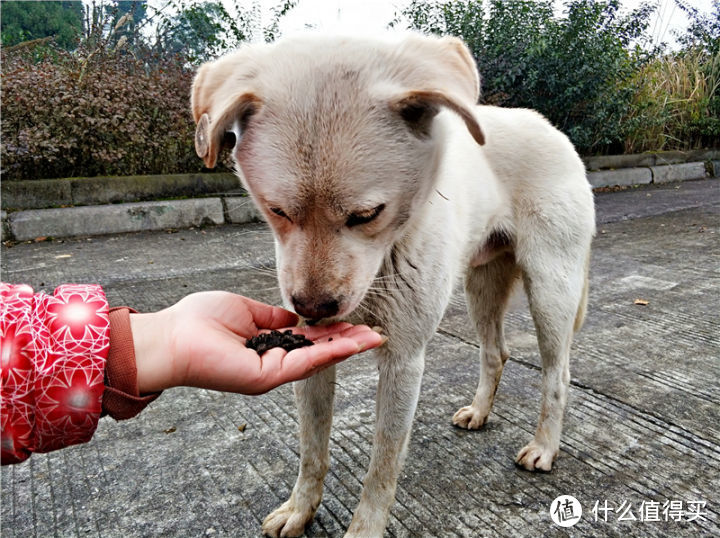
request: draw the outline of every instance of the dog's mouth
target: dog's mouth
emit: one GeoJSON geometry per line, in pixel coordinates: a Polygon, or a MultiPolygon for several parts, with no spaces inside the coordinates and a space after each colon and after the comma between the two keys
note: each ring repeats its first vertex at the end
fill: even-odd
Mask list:
{"type": "Polygon", "coordinates": [[[330,325],[338,320],[334,318],[325,318],[315,319],[301,318],[301,325],[314,326],[319,325],[317,326],[330,325]]]}
{"type": "Polygon", "coordinates": [[[298,309],[296,304],[295,309],[301,319],[300,324],[310,326],[319,326],[330,325],[342,321],[352,314],[359,306],[365,294],[363,293],[351,298],[343,297],[339,300],[337,310],[332,315],[315,317],[305,312],[299,311],[303,308],[298,309]]]}

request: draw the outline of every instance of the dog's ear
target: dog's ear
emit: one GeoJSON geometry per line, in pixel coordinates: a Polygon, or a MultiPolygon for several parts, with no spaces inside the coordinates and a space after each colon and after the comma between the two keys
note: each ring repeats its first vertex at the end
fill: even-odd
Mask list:
{"type": "Polygon", "coordinates": [[[458,114],[465,123],[474,140],[481,146],[485,143],[484,135],[472,111],[457,99],[437,90],[412,90],[391,101],[391,109],[398,113],[416,135],[422,138],[429,136],[430,134],[432,120],[439,111],[441,107],[445,107],[458,114]]]}
{"type": "Polygon", "coordinates": [[[439,38],[438,43],[442,55],[445,69],[449,71],[448,84],[453,84],[453,92],[464,98],[471,100],[473,104],[477,104],[480,97],[480,78],[475,61],[469,49],[461,39],[450,36],[439,38]]]}
{"type": "Polygon", "coordinates": [[[411,89],[391,99],[391,108],[396,111],[415,133],[421,136],[429,135],[432,120],[442,107],[450,109],[462,118],[471,134],[478,144],[484,144],[484,136],[472,110],[479,100],[480,90],[480,80],[474,59],[468,48],[460,39],[453,37],[436,37],[411,34],[405,39],[400,48],[398,58],[399,63],[397,71],[406,88],[411,89]]]}
{"type": "Polygon", "coordinates": [[[237,144],[250,117],[260,109],[262,102],[256,91],[252,89],[252,74],[248,72],[248,49],[243,49],[234,54],[206,64],[200,67],[193,82],[191,97],[191,107],[194,119],[197,124],[195,136],[195,147],[197,155],[203,159],[207,168],[213,168],[216,164],[221,150],[228,147],[232,148],[237,144]]]}
{"type": "Polygon", "coordinates": [[[214,119],[206,112],[202,113],[197,124],[195,139],[195,147],[197,155],[203,159],[207,168],[214,168],[217,162],[218,156],[223,149],[235,147],[239,143],[250,117],[258,111],[262,104],[262,100],[253,93],[247,92],[231,96],[218,106],[213,107],[211,114],[218,114],[214,119]]]}

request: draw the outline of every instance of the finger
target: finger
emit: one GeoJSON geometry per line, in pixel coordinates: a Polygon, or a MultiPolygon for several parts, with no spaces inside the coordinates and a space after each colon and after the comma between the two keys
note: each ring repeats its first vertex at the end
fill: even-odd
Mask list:
{"type": "Polygon", "coordinates": [[[316,342],[315,345],[301,348],[291,351],[285,358],[284,362],[286,367],[293,364],[296,361],[306,361],[313,367],[322,366],[335,360],[346,358],[361,351],[377,347],[383,343],[383,337],[367,327],[365,330],[360,330],[351,336],[342,336],[329,341],[316,342]]]}
{"type": "Polygon", "coordinates": [[[365,325],[354,325],[349,327],[339,327],[337,331],[322,336],[313,340],[316,342],[320,342],[343,337],[353,338],[370,333],[377,334],[381,334],[365,325]]]}
{"type": "Polygon", "coordinates": [[[266,304],[247,298],[243,298],[246,305],[251,314],[255,324],[258,329],[276,329],[295,326],[299,319],[298,315],[283,308],[266,304]]]}
{"type": "Polygon", "coordinates": [[[253,387],[248,387],[244,392],[248,394],[261,394],[283,384],[306,378],[329,366],[347,358],[361,351],[377,347],[385,341],[384,337],[373,331],[368,326],[352,326],[344,329],[351,336],[339,336],[331,341],[319,342],[312,346],[301,348],[288,352],[281,348],[274,348],[264,353],[259,359],[259,371],[256,382],[253,387]]]}

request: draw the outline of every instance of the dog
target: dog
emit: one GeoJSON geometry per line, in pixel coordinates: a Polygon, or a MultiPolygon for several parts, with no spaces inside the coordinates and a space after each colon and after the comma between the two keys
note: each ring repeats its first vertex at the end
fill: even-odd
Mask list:
{"type": "MultiPolygon", "coordinates": [[[[408,444],[423,373],[425,346],[437,327],[457,283],[464,281],[469,312],[481,339],[479,384],[471,404],[458,410],[452,420],[459,428],[478,429],[487,421],[508,353],[503,334],[503,318],[514,284],[522,279],[536,329],[542,363],[542,397],[539,422],[533,439],[517,454],[516,463],[528,470],[549,471],[558,452],[569,381],[569,352],[573,333],[581,326],[587,305],[590,246],[595,229],[593,196],[582,163],[569,139],[533,110],[478,106],[480,83],[475,61],[461,39],[410,34],[400,38],[382,38],[299,36],[271,44],[251,45],[200,67],[193,82],[191,104],[196,126],[196,151],[210,169],[225,146],[231,149],[237,173],[274,233],[279,284],[284,302],[310,321],[348,320],[383,327],[389,339],[377,352],[379,376],[373,452],[359,502],[345,536],[381,536],[384,531],[408,444]]],[[[328,466],[335,372],[334,366],[294,386],[299,415],[301,456],[299,476],[289,499],[266,518],[261,529],[269,536],[300,536],[319,506],[328,466]]]]}

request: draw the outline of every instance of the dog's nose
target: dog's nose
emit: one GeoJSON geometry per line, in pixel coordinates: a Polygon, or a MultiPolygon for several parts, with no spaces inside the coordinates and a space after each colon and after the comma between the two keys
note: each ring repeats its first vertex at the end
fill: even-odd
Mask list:
{"type": "Polygon", "coordinates": [[[339,301],[329,296],[322,296],[309,298],[298,295],[292,295],[291,299],[296,312],[302,316],[311,320],[318,320],[331,317],[337,314],[339,310],[339,301]]]}

